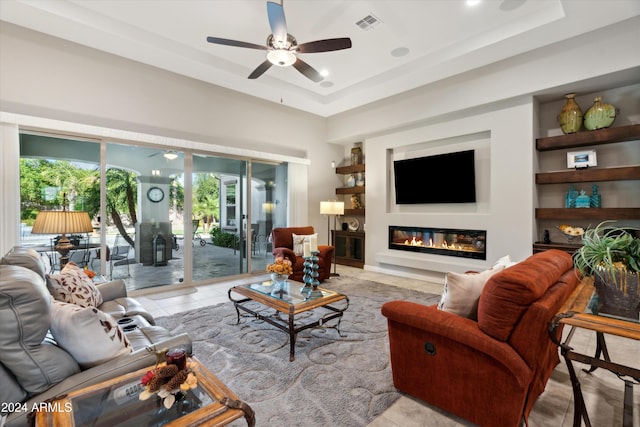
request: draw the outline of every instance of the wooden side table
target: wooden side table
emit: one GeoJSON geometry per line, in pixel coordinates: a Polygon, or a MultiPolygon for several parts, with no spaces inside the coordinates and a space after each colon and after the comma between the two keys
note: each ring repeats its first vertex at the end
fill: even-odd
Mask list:
{"type": "Polygon", "coordinates": [[[250,406],[243,402],[202,364],[196,358],[192,358],[192,364],[198,379],[198,384],[196,388],[183,393],[184,398],[177,400],[170,409],[165,408],[160,398],[155,395],[147,400],[140,400],[138,396],[141,390],[140,379],[151,367],[147,368],[71,392],[46,403],[41,410],[36,413],[36,426],[67,427],[90,425],[97,427],[122,427],[157,426],[181,427],[196,426],[203,427],[224,426],[239,418],[244,417],[249,427],[255,426],[255,415],[250,406]]]}
{"type": "Polygon", "coordinates": [[[587,372],[591,372],[598,368],[603,368],[619,376],[624,382],[624,404],[623,427],[633,427],[633,388],[634,382],[640,382],[640,367],[631,367],[612,362],[609,356],[605,340],[605,333],[633,340],[640,340],[640,322],[631,319],[627,320],[595,314],[590,309],[595,292],[592,277],[586,277],[579,284],[563,306],[550,322],[549,329],[549,334],[552,340],[559,346],[568,368],[574,396],[574,414],[573,427],[580,427],[583,419],[586,427],[591,426],[581,389],[572,360],[592,366],[587,372]],[[570,343],[576,328],[581,328],[595,331],[597,335],[597,344],[595,356],[585,355],[573,351],[570,343]],[[558,338],[557,328],[560,324],[569,325],[571,329],[562,343],[558,338]]]}

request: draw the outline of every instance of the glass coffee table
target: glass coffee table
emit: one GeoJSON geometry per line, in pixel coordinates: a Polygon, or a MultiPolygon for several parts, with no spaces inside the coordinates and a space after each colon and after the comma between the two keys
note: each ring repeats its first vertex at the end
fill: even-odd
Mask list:
{"type": "Polygon", "coordinates": [[[237,314],[237,322],[240,323],[240,309],[252,316],[268,323],[289,334],[290,348],[290,361],[295,360],[295,347],[296,337],[299,332],[310,328],[327,327],[334,328],[342,336],[339,329],[340,321],[349,304],[348,296],[322,288],[318,288],[320,296],[310,298],[299,291],[305,284],[288,279],[280,289],[276,288],[270,279],[263,282],[236,286],[229,289],[228,294],[229,298],[234,304],[237,314]],[[312,318],[306,323],[300,320],[296,321],[296,316],[317,309],[327,312],[312,318]],[[272,314],[262,314],[266,311],[254,307],[251,302],[259,303],[258,307],[265,306],[276,311],[272,314]],[[245,298],[234,298],[231,294],[237,294],[245,298]],[[337,319],[336,323],[331,325],[326,322],[337,319]]]}
{"type": "Polygon", "coordinates": [[[81,426],[106,427],[173,426],[177,427],[196,426],[223,426],[244,416],[249,427],[253,427],[255,423],[254,413],[250,406],[243,402],[195,358],[191,358],[194,371],[198,380],[198,387],[181,393],[171,407],[167,409],[156,394],[146,400],[140,400],[139,395],[143,388],[140,383],[142,376],[153,367],[147,368],[71,392],[56,399],[47,406],[46,410],[39,410],[36,414],[36,426],[81,426]]]}

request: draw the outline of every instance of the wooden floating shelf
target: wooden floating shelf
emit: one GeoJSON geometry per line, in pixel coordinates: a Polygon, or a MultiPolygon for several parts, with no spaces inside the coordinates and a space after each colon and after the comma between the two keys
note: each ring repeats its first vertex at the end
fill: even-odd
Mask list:
{"type": "Polygon", "coordinates": [[[602,169],[594,168],[589,168],[563,171],[539,173],[536,174],[536,184],[550,184],[565,183],[588,182],[608,181],[629,180],[636,180],[640,179],[640,166],[629,166],[627,167],[603,168],[602,169]]]}
{"type": "Polygon", "coordinates": [[[344,215],[347,216],[365,216],[365,209],[363,208],[359,208],[361,209],[345,209],[344,211],[344,215]]]}
{"type": "Polygon", "coordinates": [[[636,220],[640,219],[640,208],[536,208],[535,215],[537,219],[571,219],[576,220],[589,219],[612,220],[636,220]]]}
{"type": "Polygon", "coordinates": [[[365,172],[365,164],[359,164],[357,165],[353,165],[338,167],[336,169],[336,174],[350,174],[354,173],[365,172]]]}
{"type": "Polygon", "coordinates": [[[365,186],[353,186],[355,187],[350,187],[336,188],[336,195],[353,194],[364,194],[365,192],[365,186]]]}
{"type": "Polygon", "coordinates": [[[567,148],[572,148],[621,142],[640,139],[640,124],[589,131],[584,131],[572,134],[562,135],[550,137],[545,137],[536,139],[536,149],[539,151],[546,151],[567,148]]]}

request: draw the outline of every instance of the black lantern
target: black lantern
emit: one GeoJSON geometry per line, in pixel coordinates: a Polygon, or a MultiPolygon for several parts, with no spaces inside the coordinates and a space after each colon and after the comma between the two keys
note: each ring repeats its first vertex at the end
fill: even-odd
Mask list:
{"type": "Polygon", "coordinates": [[[153,240],[153,266],[167,266],[166,251],[166,240],[161,234],[157,234],[153,240]]]}

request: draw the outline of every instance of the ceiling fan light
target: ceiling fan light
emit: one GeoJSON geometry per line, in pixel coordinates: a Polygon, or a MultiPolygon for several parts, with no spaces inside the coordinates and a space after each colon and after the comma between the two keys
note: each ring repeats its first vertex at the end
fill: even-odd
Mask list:
{"type": "Polygon", "coordinates": [[[179,155],[174,152],[165,152],[163,155],[166,159],[171,160],[173,160],[177,158],[178,156],[179,155]]]}
{"type": "Polygon", "coordinates": [[[276,49],[268,52],[267,59],[274,65],[284,67],[292,65],[297,59],[294,53],[291,51],[283,49],[276,49]]]}

